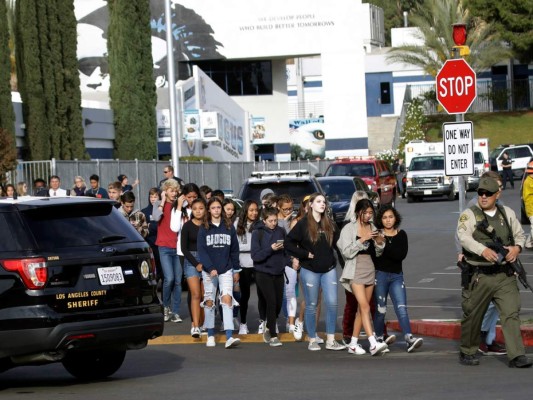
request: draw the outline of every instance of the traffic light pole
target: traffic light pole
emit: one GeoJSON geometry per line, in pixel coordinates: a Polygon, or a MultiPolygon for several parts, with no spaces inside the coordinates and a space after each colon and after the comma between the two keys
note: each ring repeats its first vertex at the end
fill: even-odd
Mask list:
{"type": "MultiPolygon", "coordinates": [[[[458,179],[459,191],[458,189],[459,209],[459,214],[464,210],[465,206],[466,189],[465,186],[464,176],[461,175],[457,177],[458,179]]],[[[458,59],[462,58],[460,52],[458,48],[452,49],[453,59],[458,59]]],[[[456,122],[464,122],[464,114],[456,114],[456,122]]]]}

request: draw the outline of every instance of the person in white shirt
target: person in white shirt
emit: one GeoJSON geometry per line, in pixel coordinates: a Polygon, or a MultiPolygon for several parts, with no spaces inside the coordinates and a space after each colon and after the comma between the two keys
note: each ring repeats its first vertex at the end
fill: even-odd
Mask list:
{"type": "Polygon", "coordinates": [[[49,197],[66,197],[70,195],[70,190],[66,190],[61,188],[60,187],[61,182],[59,176],[55,175],[52,175],[49,179],[49,189],[48,193],[49,197]]]}

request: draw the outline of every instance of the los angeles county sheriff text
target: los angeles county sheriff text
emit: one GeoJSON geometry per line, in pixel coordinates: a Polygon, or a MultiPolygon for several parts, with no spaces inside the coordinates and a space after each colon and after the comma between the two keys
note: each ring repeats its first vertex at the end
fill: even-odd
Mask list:
{"type": "Polygon", "coordinates": [[[107,290],[95,290],[93,291],[88,291],[68,293],[60,293],[56,294],[56,300],[82,299],[84,300],[77,300],[67,301],[67,308],[70,309],[79,308],[94,307],[98,305],[99,301],[98,297],[106,296],[107,290]]]}

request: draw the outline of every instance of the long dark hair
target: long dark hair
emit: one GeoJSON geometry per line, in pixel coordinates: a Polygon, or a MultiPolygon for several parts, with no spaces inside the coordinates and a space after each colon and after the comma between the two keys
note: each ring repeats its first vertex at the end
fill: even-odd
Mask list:
{"type": "MultiPolygon", "coordinates": [[[[172,206],[174,209],[177,208],[178,201],[178,197],[181,195],[186,195],[192,192],[196,193],[198,197],[199,198],[203,198],[203,197],[198,186],[194,183],[187,183],[182,187],[181,191],[178,196],[174,202],[172,206]]],[[[187,216],[186,211],[187,206],[183,206],[181,212],[186,214],[187,216]]]]}
{"type": "MultiPolygon", "coordinates": [[[[248,213],[250,206],[255,204],[259,211],[259,207],[258,203],[254,200],[245,200],[243,207],[242,207],[238,216],[238,219],[236,231],[238,236],[243,236],[246,232],[248,221],[248,213]]],[[[252,232],[255,224],[251,223],[249,228],[249,232],[252,232]]],[[[259,218],[259,213],[258,214],[258,220],[259,218]]]]}
{"type": "MultiPolygon", "coordinates": [[[[329,217],[327,211],[327,207],[321,215],[319,223],[319,228],[317,228],[317,224],[313,216],[312,209],[307,214],[307,223],[310,239],[313,244],[317,243],[320,235],[320,231],[324,233],[328,242],[330,246],[332,245],[335,228],[334,223],[329,217]]],[[[325,200],[325,196],[318,192],[312,194],[309,199],[309,204],[313,203],[317,197],[322,196],[325,200]]]]}
{"type": "Polygon", "coordinates": [[[355,216],[357,221],[360,221],[363,212],[369,208],[375,213],[375,211],[373,205],[371,201],[367,199],[362,199],[357,202],[355,209],[355,216]]]}
{"type": "Polygon", "coordinates": [[[221,222],[225,225],[227,229],[230,229],[232,225],[231,221],[226,217],[223,206],[222,201],[217,197],[212,197],[208,202],[207,204],[205,217],[203,223],[203,227],[204,225],[205,229],[209,229],[210,228],[210,224],[212,217],[211,218],[210,207],[211,205],[216,202],[220,204],[221,208],[221,222]]]}

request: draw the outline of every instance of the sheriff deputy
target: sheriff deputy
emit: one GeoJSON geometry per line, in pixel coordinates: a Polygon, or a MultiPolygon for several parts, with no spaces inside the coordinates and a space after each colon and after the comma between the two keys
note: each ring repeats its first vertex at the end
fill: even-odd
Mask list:
{"type": "Polygon", "coordinates": [[[482,318],[491,300],[494,302],[499,312],[508,353],[509,367],[526,368],[531,367],[533,363],[526,357],[521,335],[519,314],[520,308],[520,296],[516,278],[510,269],[509,263],[515,262],[525,243],[525,234],[513,210],[505,206],[497,206],[496,202],[500,195],[498,182],[491,178],[485,177],[480,179],[477,204],[461,213],[458,223],[457,232],[467,262],[472,272],[472,276],[468,286],[462,290],[462,305],[463,315],[461,326],[460,363],[469,366],[479,365],[479,360],[475,355],[479,347],[482,318]],[[497,238],[501,239],[503,245],[508,251],[505,257],[488,247],[497,238]]]}

